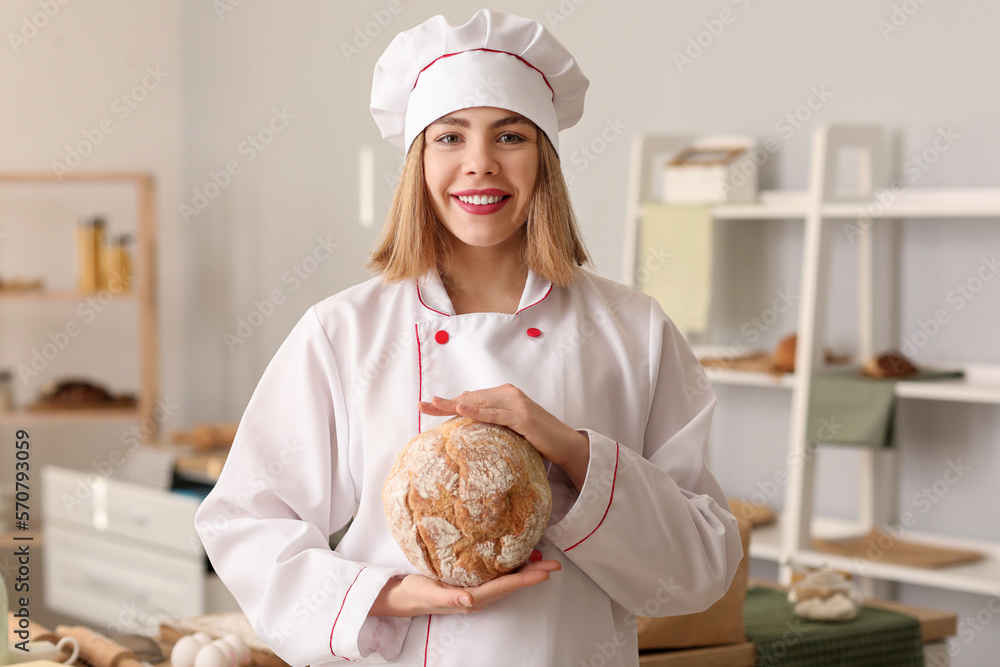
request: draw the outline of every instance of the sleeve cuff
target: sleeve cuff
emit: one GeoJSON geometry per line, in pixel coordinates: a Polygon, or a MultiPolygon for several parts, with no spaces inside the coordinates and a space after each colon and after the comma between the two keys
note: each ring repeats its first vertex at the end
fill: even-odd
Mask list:
{"type": "Polygon", "coordinates": [[[412,619],[399,617],[369,617],[368,612],[387,581],[392,577],[406,575],[402,571],[383,568],[365,567],[358,573],[335,614],[330,633],[330,651],[333,656],[347,659],[377,662],[391,661],[399,655],[412,619]]]}
{"type": "Polygon", "coordinates": [[[619,460],[619,444],[605,436],[586,429],[580,431],[588,436],[590,444],[590,457],[584,485],[573,504],[561,519],[546,530],[545,537],[564,552],[572,550],[584,542],[599,529],[607,515],[613,502],[615,486],[617,480],[619,460]]]}

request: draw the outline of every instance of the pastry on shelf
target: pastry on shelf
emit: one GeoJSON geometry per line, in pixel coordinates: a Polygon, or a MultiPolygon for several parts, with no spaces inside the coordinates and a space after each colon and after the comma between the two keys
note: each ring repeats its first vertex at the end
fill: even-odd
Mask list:
{"type": "MultiPolygon", "coordinates": [[[[737,357],[730,356],[724,357],[703,357],[698,360],[705,368],[717,368],[761,372],[776,376],[794,372],[797,336],[793,333],[781,340],[773,352],[755,352],[737,357]]],[[[850,355],[834,355],[830,350],[824,350],[824,359],[827,364],[842,364],[849,363],[850,355]]]]}
{"type": "Polygon", "coordinates": [[[776,372],[781,373],[790,373],[794,372],[795,367],[796,347],[797,337],[794,333],[787,336],[780,341],[772,356],[772,364],[776,372]]]}
{"type": "Polygon", "coordinates": [[[54,381],[44,387],[38,399],[28,409],[33,410],[96,409],[134,409],[137,405],[137,398],[131,394],[113,395],[105,388],[97,384],[84,379],[63,379],[54,381]]]}
{"type": "Polygon", "coordinates": [[[916,374],[920,371],[909,359],[900,353],[893,351],[888,351],[869,358],[859,372],[862,376],[873,378],[905,378],[916,374]]]}
{"type": "Polygon", "coordinates": [[[209,449],[231,446],[236,434],[238,423],[202,423],[197,425],[189,431],[175,431],[171,433],[171,441],[177,443],[184,443],[192,445],[198,449],[209,449]]]}
{"type": "Polygon", "coordinates": [[[18,293],[40,291],[44,289],[44,282],[41,278],[25,279],[20,278],[6,279],[0,277],[0,293],[18,293]]]}

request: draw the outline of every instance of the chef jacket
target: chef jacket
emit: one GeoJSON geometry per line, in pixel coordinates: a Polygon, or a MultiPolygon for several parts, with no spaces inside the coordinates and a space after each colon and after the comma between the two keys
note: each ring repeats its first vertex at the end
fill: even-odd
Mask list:
{"type": "Polygon", "coordinates": [[[516,313],[456,313],[436,270],[417,280],[388,284],[377,277],[327,298],[307,310],[270,362],[248,404],[221,477],[196,514],[196,526],[212,564],[249,619],[256,633],[292,666],[317,665],[341,660],[426,666],[491,665],[638,665],[635,615],[663,616],[703,611],[726,592],[743,553],[737,528],[720,487],[706,466],[706,443],[715,397],[689,347],[653,298],[582,269],[566,289],[529,272],[516,313]],[[553,494],[553,516],[536,550],[563,565],[547,582],[518,590],[476,613],[405,618],[367,616],[371,605],[389,578],[416,572],[390,534],[380,493],[396,454],[415,435],[448,419],[419,413],[418,401],[506,384],[515,385],[548,412],[589,437],[590,460],[583,488],[576,489],[559,466],[547,466],[553,494]],[[349,529],[333,551],[328,538],[354,517],[349,529]]]}

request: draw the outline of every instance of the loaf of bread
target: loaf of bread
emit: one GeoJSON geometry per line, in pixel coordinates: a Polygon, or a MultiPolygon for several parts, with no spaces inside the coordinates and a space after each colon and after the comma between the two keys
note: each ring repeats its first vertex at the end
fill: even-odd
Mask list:
{"type": "Polygon", "coordinates": [[[908,358],[901,354],[893,351],[889,351],[869,358],[861,370],[862,375],[874,378],[904,378],[915,374],[920,371],[908,358]]]}
{"type": "Polygon", "coordinates": [[[413,566],[424,575],[458,587],[477,586],[523,565],[527,560],[549,522],[552,500],[544,464],[536,449],[521,436],[507,427],[456,417],[413,438],[398,455],[383,487],[383,501],[390,531],[413,566]]]}

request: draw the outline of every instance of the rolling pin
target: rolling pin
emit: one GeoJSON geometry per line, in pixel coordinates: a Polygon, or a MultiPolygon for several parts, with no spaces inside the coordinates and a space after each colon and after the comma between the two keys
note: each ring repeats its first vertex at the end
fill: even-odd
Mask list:
{"type": "Polygon", "coordinates": [[[134,653],[117,644],[110,639],[84,626],[58,626],[55,633],[61,637],[69,636],[75,638],[80,643],[80,656],[95,667],[142,667],[142,663],[134,653]]]}

